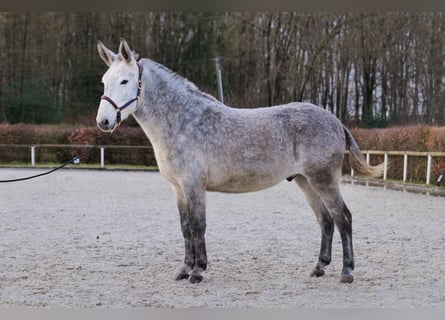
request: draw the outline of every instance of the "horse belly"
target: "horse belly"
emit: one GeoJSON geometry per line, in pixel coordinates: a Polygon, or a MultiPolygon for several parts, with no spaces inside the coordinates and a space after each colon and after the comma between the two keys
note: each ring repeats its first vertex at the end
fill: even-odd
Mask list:
{"type": "Polygon", "coordinates": [[[239,193],[252,192],[262,190],[273,186],[284,180],[282,179],[278,181],[276,179],[272,180],[270,179],[266,180],[262,179],[257,179],[249,177],[245,178],[237,177],[233,177],[228,180],[222,183],[208,183],[206,187],[206,191],[213,191],[227,193],[239,193]]]}
{"type": "Polygon", "coordinates": [[[206,186],[206,191],[214,191],[228,193],[239,193],[259,191],[273,186],[283,181],[289,175],[287,170],[273,170],[266,172],[259,170],[231,171],[229,172],[223,169],[212,171],[210,170],[206,186]]]}

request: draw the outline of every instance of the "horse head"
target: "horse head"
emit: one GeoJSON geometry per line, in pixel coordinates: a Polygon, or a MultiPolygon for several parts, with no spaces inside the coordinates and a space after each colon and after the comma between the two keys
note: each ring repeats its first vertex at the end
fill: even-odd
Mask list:
{"type": "Polygon", "coordinates": [[[102,77],[102,82],[104,85],[104,92],[100,102],[96,119],[99,129],[106,132],[110,132],[120,125],[120,122],[125,119],[136,110],[139,104],[141,89],[142,66],[136,61],[137,55],[131,51],[126,41],[121,39],[118,53],[117,54],[106,48],[102,42],[98,41],[98,51],[100,56],[109,68],[102,77]]]}

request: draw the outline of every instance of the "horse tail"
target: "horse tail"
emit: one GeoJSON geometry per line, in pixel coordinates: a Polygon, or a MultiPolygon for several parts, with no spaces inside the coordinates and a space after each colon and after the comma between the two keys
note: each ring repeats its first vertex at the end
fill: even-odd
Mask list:
{"type": "Polygon", "coordinates": [[[384,163],[374,166],[368,164],[365,158],[361,152],[358,146],[349,130],[343,126],[344,131],[346,140],[346,145],[350,152],[349,153],[350,164],[353,169],[357,171],[357,172],[366,176],[375,177],[379,177],[383,175],[384,169],[384,163]]]}

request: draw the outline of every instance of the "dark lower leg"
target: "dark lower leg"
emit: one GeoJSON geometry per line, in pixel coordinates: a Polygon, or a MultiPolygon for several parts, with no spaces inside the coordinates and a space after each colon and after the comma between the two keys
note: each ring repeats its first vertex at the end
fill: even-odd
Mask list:
{"type": "Polygon", "coordinates": [[[190,239],[185,239],[187,238],[184,239],[185,245],[185,254],[184,263],[179,272],[176,278],[176,280],[188,279],[190,271],[193,269],[194,265],[195,256],[194,249],[193,241],[190,239]]]}
{"type": "Polygon", "coordinates": [[[332,221],[326,220],[321,227],[322,229],[322,235],[319,259],[314,269],[311,274],[311,276],[319,277],[324,275],[324,267],[330,264],[331,260],[331,254],[332,244],[334,229],[334,225],[332,221]]]}
{"type": "Polygon", "coordinates": [[[195,253],[194,244],[190,228],[189,217],[189,210],[187,205],[183,200],[178,199],[178,206],[180,217],[181,229],[184,239],[185,250],[185,254],[184,263],[175,279],[177,280],[188,279],[190,271],[193,269],[194,265],[195,257],[195,253]]]}
{"type": "Polygon", "coordinates": [[[343,249],[343,267],[340,282],[345,283],[350,283],[353,281],[353,277],[352,272],[354,268],[354,260],[352,238],[352,224],[351,213],[344,203],[343,206],[344,222],[341,226],[341,230],[340,231],[343,249]]]}
{"type": "Polygon", "coordinates": [[[194,189],[189,193],[190,209],[190,230],[193,241],[194,257],[194,262],[193,267],[189,274],[190,274],[189,282],[193,283],[198,283],[202,281],[202,272],[206,270],[207,266],[207,258],[205,240],[206,221],[205,210],[205,192],[200,189],[194,189]]]}
{"type": "Polygon", "coordinates": [[[206,270],[207,266],[207,261],[206,248],[205,244],[204,231],[200,235],[196,235],[194,239],[194,244],[195,256],[193,269],[190,272],[190,276],[189,281],[192,283],[198,283],[202,281],[203,277],[201,273],[206,270]]]}

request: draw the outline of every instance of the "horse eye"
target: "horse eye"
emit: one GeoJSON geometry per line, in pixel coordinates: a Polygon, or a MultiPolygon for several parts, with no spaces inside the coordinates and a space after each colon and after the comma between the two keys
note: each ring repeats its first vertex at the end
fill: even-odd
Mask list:
{"type": "Polygon", "coordinates": [[[128,80],[122,80],[120,84],[123,85],[128,83],[128,80]]]}

